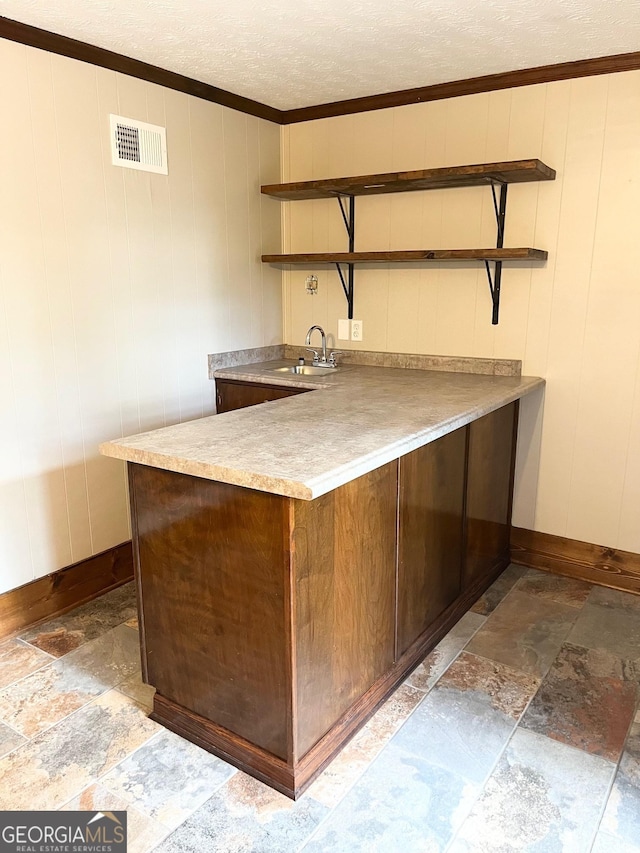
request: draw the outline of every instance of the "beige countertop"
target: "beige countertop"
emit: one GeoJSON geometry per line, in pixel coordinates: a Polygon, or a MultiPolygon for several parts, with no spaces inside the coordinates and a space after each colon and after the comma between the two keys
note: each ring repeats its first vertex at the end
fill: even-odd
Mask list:
{"type": "Polygon", "coordinates": [[[104,443],[99,448],[104,455],[142,464],[306,500],[311,500],[525,395],[544,384],[538,377],[502,376],[350,365],[322,376],[301,377],[273,372],[273,368],[290,362],[277,361],[216,370],[215,377],[312,389],[310,393],[204,418],[104,443]]]}

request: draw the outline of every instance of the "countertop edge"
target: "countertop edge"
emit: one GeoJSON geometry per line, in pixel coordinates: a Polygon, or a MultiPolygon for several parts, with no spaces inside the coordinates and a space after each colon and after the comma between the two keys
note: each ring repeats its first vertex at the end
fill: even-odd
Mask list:
{"type": "MultiPolygon", "coordinates": [[[[102,443],[99,447],[100,454],[111,458],[253,489],[300,500],[313,500],[373,470],[397,459],[433,441],[531,393],[545,385],[545,380],[539,377],[518,377],[519,386],[496,397],[491,402],[473,407],[462,413],[408,435],[336,468],[324,475],[306,480],[279,477],[239,468],[234,468],[133,447],[126,444],[133,436],[102,443]]],[[[299,378],[279,375],[275,381],[269,375],[262,381],[287,387],[306,387],[310,390],[326,390],[328,385],[309,382],[302,385],[299,378]]],[[[258,381],[258,376],[265,376],[254,367],[254,372],[246,371],[247,381],[258,381]]],[[[224,379],[231,369],[216,371],[224,379]]],[[[240,378],[236,372],[228,378],[240,378]]],[[[287,404],[283,399],[278,405],[287,404]]],[[[150,434],[156,430],[136,436],[150,434]]]]}

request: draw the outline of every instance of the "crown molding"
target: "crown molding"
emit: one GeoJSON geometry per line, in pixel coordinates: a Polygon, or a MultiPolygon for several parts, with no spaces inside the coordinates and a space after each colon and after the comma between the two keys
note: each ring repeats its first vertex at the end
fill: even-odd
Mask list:
{"type": "Polygon", "coordinates": [[[287,110],[282,110],[112,51],[0,16],[0,37],[16,42],[122,73],[215,103],[282,125],[286,125],[324,118],[340,116],[468,95],[557,81],[640,69],[640,51],[542,66],[351,99],[287,110]]]}
{"type": "Polygon", "coordinates": [[[181,92],[249,114],[278,124],[282,124],[282,111],[261,103],[193,79],[120,54],[115,52],[0,16],[0,37],[23,44],[121,73],[181,92]]]}
{"type": "Polygon", "coordinates": [[[282,124],[289,124],[325,118],[352,114],[505,89],[569,79],[635,70],[640,69],[640,52],[634,52],[543,66],[444,83],[307,107],[282,111],[282,124]]]}

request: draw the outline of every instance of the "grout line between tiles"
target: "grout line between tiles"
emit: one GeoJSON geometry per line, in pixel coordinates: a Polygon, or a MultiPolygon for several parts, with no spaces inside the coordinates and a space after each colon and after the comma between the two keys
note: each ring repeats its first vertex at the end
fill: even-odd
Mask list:
{"type": "MultiPolygon", "coordinates": [[[[501,663],[467,651],[467,647],[475,635],[486,623],[488,619],[517,587],[522,579],[523,575],[512,586],[488,615],[476,614],[483,617],[483,622],[474,631],[465,644],[439,675],[435,682],[425,692],[423,697],[412,710],[392,736],[381,748],[345,792],[340,799],[331,809],[310,835],[296,849],[301,852],[314,838],[336,810],[380,755],[384,749],[388,747],[420,705],[437,685],[452,665],[456,662],[463,652],[496,664],[501,663]]],[[[507,668],[525,675],[532,675],[538,681],[538,686],[527,702],[514,724],[510,734],[480,786],[477,794],[461,822],[444,849],[448,850],[456,838],[463,824],[472,812],[483,793],[489,780],[494,772],[499,762],[505,753],[524,716],[546,675],[553,664],[554,657],[544,673],[539,676],[523,672],[515,667],[504,664],[507,668]]],[[[567,637],[570,632],[581,608],[576,608],[576,616],[567,632],[567,637]]],[[[405,683],[417,690],[423,690],[411,684],[409,675],[405,683]]],[[[567,641],[565,636],[559,648],[567,641]]]]}
{"type": "MultiPolygon", "coordinates": [[[[118,685],[131,676],[129,676],[122,679],[112,686],[106,687],[94,695],[90,696],[87,701],[64,716],[38,731],[33,736],[29,736],[11,726],[4,718],[0,717],[0,722],[12,728],[23,737],[27,739],[28,744],[51,730],[85,708],[96,700],[113,690],[117,690],[121,695],[135,703],[146,713],[147,709],[142,704],[132,697],[116,689],[118,685]]],[[[22,744],[19,746],[26,746],[26,744],[22,744]]],[[[18,684],[18,681],[13,684],[18,684]]]]}
{"type": "MultiPolygon", "coordinates": [[[[0,717],[0,723],[7,728],[8,728],[25,740],[27,743],[31,740],[28,736],[21,732],[13,725],[0,717]]],[[[10,754],[16,749],[26,744],[18,744],[17,746],[0,756],[0,761],[10,754]]]]}
{"type": "MultiPolygon", "coordinates": [[[[9,755],[11,755],[27,748],[35,741],[44,734],[48,733],[57,726],[64,723],[84,709],[91,703],[87,703],[69,714],[53,725],[39,733],[33,738],[28,740],[23,744],[19,745],[17,749],[13,750],[2,758],[0,762],[9,755]]],[[[62,804],[63,805],[76,797],[84,790],[97,782],[102,776],[98,776],[88,783],[85,780],[81,788],[77,789],[73,796],[71,797],[62,804]]],[[[129,755],[136,751],[150,740],[158,736],[160,732],[157,732],[133,750],[129,755]]],[[[139,703],[129,697],[128,698],[144,712],[146,717],[148,718],[146,711],[139,703]]],[[[93,697],[92,702],[100,698],[114,688],[110,688],[110,690],[105,691],[101,694],[99,696],[93,697]]],[[[59,810],[61,806],[53,807],[53,810],[59,810]]],[[[103,776],[107,774],[106,773],[101,775],[103,776]]]]}
{"type": "MultiPolygon", "coordinates": [[[[40,667],[28,673],[15,681],[0,688],[0,695],[9,688],[13,688],[32,676],[50,667],[54,666],[56,662],[62,661],[71,654],[92,642],[102,639],[105,635],[127,623],[123,622],[115,626],[104,633],[84,643],[62,656],[57,658],[53,656],[49,655],[51,659],[40,667]]],[[[99,693],[94,695],[83,705],[63,717],[51,725],[42,730],[32,737],[19,732],[18,733],[31,740],[43,733],[64,720],[73,713],[103,695],[110,690],[114,689],[137,673],[135,671],[118,679],[113,685],[106,687],[99,693]]],[[[0,713],[0,722],[10,726],[5,720],[0,713]]],[[[126,694],[122,694],[130,698],[142,707],[141,703],[126,694]]],[[[89,677],[93,674],[88,673],[89,677]]],[[[43,654],[49,654],[44,651],[43,654]]]]}
{"type": "Polygon", "coordinates": [[[604,796],[599,815],[593,834],[591,842],[588,849],[591,851],[595,843],[597,836],[600,831],[603,818],[613,789],[624,750],[623,748],[617,763],[614,767],[607,790],[604,796]]]}
{"type": "Polygon", "coordinates": [[[443,849],[443,853],[447,853],[457,838],[464,824],[472,813],[485,791],[488,782],[493,775],[499,763],[506,751],[518,726],[516,722],[513,728],[503,747],[500,751],[491,767],[480,785],[477,793],[472,802],[447,843],[443,849]]]}
{"type": "MultiPolygon", "coordinates": [[[[140,805],[130,800],[126,794],[121,791],[114,791],[105,783],[105,779],[126,761],[127,761],[142,749],[147,747],[154,741],[159,739],[163,733],[169,733],[184,740],[181,736],[161,726],[161,729],[122,758],[121,761],[99,776],[86,787],[100,783],[106,790],[122,799],[135,810],[147,818],[153,821],[168,832],[158,844],[162,843],[168,836],[174,832],[189,819],[226,785],[241,771],[223,759],[218,759],[233,770],[231,775],[217,786],[206,800],[187,814],[179,824],[174,827],[169,827],[158,818],[150,814],[140,805]]],[[[206,753],[201,747],[196,747],[206,753]]]]}
{"type": "Polygon", "coordinates": [[[55,656],[50,654],[27,640],[26,640],[21,637],[16,635],[12,639],[25,645],[32,650],[36,650],[41,653],[46,655],[53,660],[60,659],[55,656]]]}
{"type": "MultiPolygon", "coordinates": [[[[627,744],[640,707],[640,696],[637,695],[636,707],[633,714],[617,761],[610,782],[600,813],[597,825],[590,848],[592,850],[598,834],[601,830],[601,826],[612,791],[619,772],[621,763],[625,753],[627,744]]],[[[609,833],[606,829],[602,829],[602,831],[617,838],[613,832],[609,833]]],[[[638,693],[640,693],[639,687],[638,693]]]]}
{"type": "MultiPolygon", "coordinates": [[[[505,667],[507,669],[517,674],[530,677],[536,680],[537,684],[536,693],[543,679],[543,676],[539,676],[534,673],[527,672],[515,666],[499,661],[494,660],[476,652],[470,651],[465,648],[464,650],[466,654],[487,662],[495,666],[505,667]]],[[[535,695],[535,692],[527,703],[527,707],[535,695]]]]}
{"type": "MultiPolygon", "coordinates": [[[[483,626],[481,624],[474,632],[464,645],[455,655],[438,676],[436,680],[427,688],[422,688],[412,684],[409,680],[418,667],[421,665],[431,652],[419,663],[407,678],[404,683],[405,683],[417,690],[424,692],[425,696],[431,693],[434,688],[436,687],[440,680],[450,668],[458,659],[462,653],[466,651],[468,645],[476,634],[483,626]]],[[[437,648],[437,644],[432,651],[433,652],[437,648]]]]}
{"type": "MultiPolygon", "coordinates": [[[[474,636],[483,626],[486,621],[487,617],[482,617],[484,622],[475,629],[465,644],[440,674],[434,683],[426,690],[414,686],[410,681],[406,680],[397,689],[405,685],[424,694],[420,700],[405,718],[391,736],[381,747],[351,784],[345,790],[343,794],[308,837],[296,848],[296,853],[300,853],[308,843],[312,841],[320,829],[360,781],[364,775],[394,739],[436,686],[442,677],[461,654],[474,636]]],[[[421,665],[431,652],[429,652],[416,667],[421,665]]],[[[474,614],[480,616],[483,614],[474,614]]]]}
{"type": "MultiPolygon", "coordinates": [[[[442,852],[447,853],[450,849],[467,819],[471,814],[485,791],[488,782],[495,771],[501,759],[506,752],[517,731],[530,731],[521,727],[521,723],[535,694],[534,694],[525,707],[514,726],[503,748],[483,782],[481,787],[470,808],[454,834],[442,852]]],[[[600,756],[594,755],[571,745],[556,740],[538,732],[530,733],[568,748],[580,754],[599,759],[612,765],[612,775],[610,784],[604,797],[604,803],[594,836],[594,840],[599,828],[601,819],[604,812],[617,770],[618,765],[600,756]]]]}
{"type": "MultiPolygon", "coordinates": [[[[419,701],[409,713],[387,741],[383,744],[349,786],[345,790],[343,794],[335,804],[329,808],[327,813],[307,838],[300,842],[299,846],[295,848],[296,852],[302,851],[307,844],[313,839],[320,829],[342,803],[374,763],[393,740],[406,723],[413,715],[423,702],[427,695],[426,692],[419,701]]],[[[363,727],[349,743],[347,747],[363,732],[365,727],[363,727]]],[[[407,685],[420,692],[424,692],[417,688],[407,685]]],[[[398,690],[407,682],[405,682],[397,688],[398,690]]],[[[314,798],[309,794],[310,800],[314,798]]]]}
{"type": "MultiPolygon", "coordinates": [[[[476,805],[482,796],[486,788],[488,782],[494,773],[500,761],[507,750],[515,734],[518,730],[521,722],[538,690],[543,679],[540,679],[535,693],[530,697],[523,710],[515,722],[511,732],[504,745],[482,783],[477,794],[470,807],[449,841],[445,846],[443,853],[449,850],[454,842],[467,819],[472,813],[476,805]]],[[[509,667],[515,671],[522,672],[512,667],[509,667]]],[[[471,652],[466,652],[469,654],[475,654],[471,652]]],[[[479,655],[474,655],[477,657],[483,657],[479,655]]],[[[489,662],[496,663],[494,660],[489,662]]],[[[487,660],[491,659],[483,658],[487,660]]]]}
{"type": "MultiPolygon", "coordinates": [[[[0,689],[0,693],[4,692],[5,690],[15,686],[26,679],[35,674],[42,671],[52,665],[58,659],[50,655],[51,659],[45,662],[37,668],[29,672],[12,682],[3,685],[0,689]]],[[[33,649],[37,647],[29,647],[33,649]]]]}

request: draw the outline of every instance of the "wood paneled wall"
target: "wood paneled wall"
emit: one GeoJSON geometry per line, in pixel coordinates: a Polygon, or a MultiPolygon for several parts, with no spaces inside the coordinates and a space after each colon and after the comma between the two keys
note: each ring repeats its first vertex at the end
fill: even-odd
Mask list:
{"type": "MultiPolygon", "coordinates": [[[[410,265],[355,270],[355,317],[363,320],[363,349],[523,359],[523,372],[547,379],[543,415],[541,394],[522,401],[513,523],[520,527],[640,553],[640,323],[640,242],[637,235],[637,205],[640,188],[640,71],[629,72],[536,85],[299,124],[283,129],[283,180],[290,181],[535,157],[558,170],[557,181],[509,187],[505,245],[533,245],[550,251],[547,264],[504,265],[500,325],[491,326],[489,288],[481,266],[410,265]]],[[[478,188],[357,199],[356,250],[491,246],[495,240],[495,223],[490,191],[478,188]]],[[[303,279],[313,270],[299,269],[284,273],[286,342],[302,345],[307,328],[317,322],[335,336],[338,318],[346,316],[345,300],[335,270],[327,267],[312,271],[319,277],[319,295],[306,296],[303,279]]],[[[284,203],[284,252],[346,249],[345,231],[335,200],[284,203]]],[[[337,340],[341,350],[352,345],[337,340]]]]}
{"type": "Polygon", "coordinates": [[[280,206],[260,196],[259,184],[279,180],[279,128],[269,122],[159,86],[5,40],[0,40],[0,108],[4,117],[0,148],[0,593],[117,545],[130,537],[123,463],[97,456],[100,441],[200,416],[214,411],[214,384],[207,377],[207,353],[281,343],[281,274],[259,263],[262,246],[280,243],[280,206]],[[169,177],[113,167],[109,160],[109,112],[167,126],[169,177]]]}

